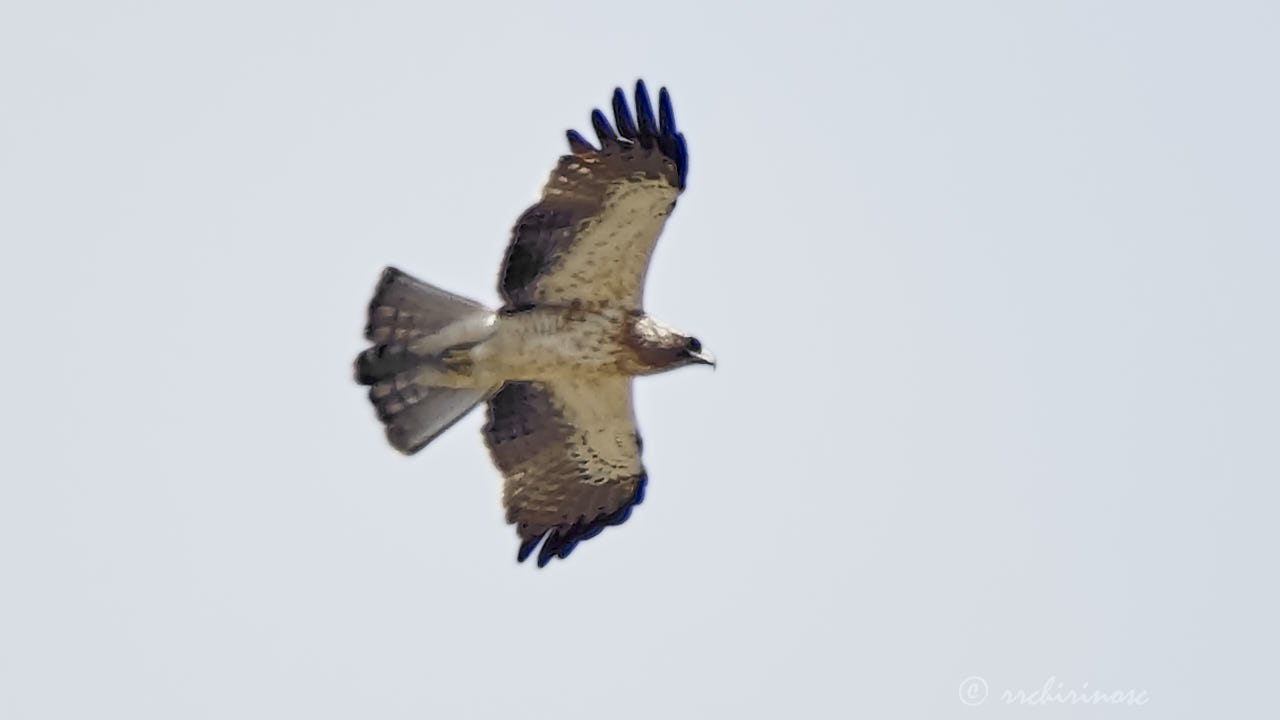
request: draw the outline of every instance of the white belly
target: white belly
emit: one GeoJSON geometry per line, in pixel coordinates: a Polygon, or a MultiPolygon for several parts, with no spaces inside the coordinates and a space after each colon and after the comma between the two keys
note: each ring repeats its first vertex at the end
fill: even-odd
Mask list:
{"type": "Polygon", "coordinates": [[[622,312],[568,312],[547,308],[499,318],[493,336],[470,350],[475,375],[486,380],[549,380],[605,374],[617,376],[622,334],[622,312]]]}

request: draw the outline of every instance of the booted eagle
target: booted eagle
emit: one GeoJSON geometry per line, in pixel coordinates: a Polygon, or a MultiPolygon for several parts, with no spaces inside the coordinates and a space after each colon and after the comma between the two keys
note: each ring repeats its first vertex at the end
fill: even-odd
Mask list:
{"type": "Polygon", "coordinates": [[[489,414],[482,432],[494,461],[505,477],[503,498],[508,522],[517,526],[519,562],[536,553],[539,567],[554,557],[566,558],[578,543],[628,519],[632,507],[642,501],[647,479],[632,405],[632,378],[694,364],[715,364],[700,342],[648,316],[642,309],[644,279],[652,250],[687,180],[688,156],[684,137],[677,129],[668,90],[660,89],[656,117],[643,81],[636,84],[634,119],[622,89],[615,90],[612,102],[614,125],[598,108],[591,116],[599,147],[571,129],[567,134],[570,153],[561,157],[536,203],[516,221],[499,276],[499,291],[505,305],[494,311],[390,268],[385,269],[369,306],[365,337],[372,345],[355,360],[356,381],[370,387],[369,395],[391,445],[405,454],[416,453],[483,401],[489,414]]]}

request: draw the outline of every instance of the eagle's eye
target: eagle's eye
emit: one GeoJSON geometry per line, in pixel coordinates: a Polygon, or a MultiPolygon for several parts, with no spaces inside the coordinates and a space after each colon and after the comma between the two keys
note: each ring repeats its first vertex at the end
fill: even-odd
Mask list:
{"type": "Polygon", "coordinates": [[[690,337],[686,343],[685,349],[691,353],[696,353],[701,352],[702,346],[698,338],[690,337]]]}

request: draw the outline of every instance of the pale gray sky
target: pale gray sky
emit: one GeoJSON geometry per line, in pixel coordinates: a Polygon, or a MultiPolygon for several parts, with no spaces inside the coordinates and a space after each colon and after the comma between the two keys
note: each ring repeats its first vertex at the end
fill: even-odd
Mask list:
{"type": "Polygon", "coordinates": [[[1248,717],[1275,707],[1279,434],[1279,17],[1275,3],[650,3],[642,4],[284,3],[8,3],[0,13],[0,286],[6,339],[0,498],[0,718],[67,718],[856,717],[1248,717]],[[651,486],[632,518],[544,570],[519,564],[475,414],[411,460],[390,450],[350,369],[376,273],[387,263],[489,303],[508,230],[564,149],[563,133],[637,77],[669,87],[692,154],[688,187],[653,260],[646,299],[656,316],[699,335],[721,360],[717,373],[692,369],[637,382],[651,486]],[[1065,689],[1147,692],[1145,707],[1007,707],[1000,692],[1040,689],[1051,677],[1065,689]],[[959,685],[981,675],[991,694],[977,710],[961,702],[959,685]]]}

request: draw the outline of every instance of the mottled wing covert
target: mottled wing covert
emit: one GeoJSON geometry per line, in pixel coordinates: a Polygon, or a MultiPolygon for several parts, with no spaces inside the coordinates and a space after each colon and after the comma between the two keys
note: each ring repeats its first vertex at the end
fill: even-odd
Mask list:
{"type": "Polygon", "coordinates": [[[516,525],[521,542],[517,560],[524,561],[542,542],[536,558],[541,567],[553,557],[566,558],[578,543],[597,534],[605,527],[625,522],[633,506],[642,502],[646,477],[640,458],[640,439],[633,420],[629,378],[549,383],[509,382],[488,402],[488,420],[483,431],[494,461],[505,476],[504,499],[508,522],[516,525]]]}
{"type": "Polygon", "coordinates": [[[633,118],[621,88],[614,91],[613,106],[616,130],[598,108],[591,117],[601,147],[595,147],[574,130],[567,131],[571,154],[562,157],[544,188],[541,200],[526,211],[516,222],[500,276],[499,290],[509,308],[541,303],[562,304],[640,306],[649,257],[687,177],[688,157],[684,136],[677,131],[669,94],[664,87],[659,94],[659,111],[656,119],[643,81],[637,82],[635,99],[638,122],[633,118]]]}

